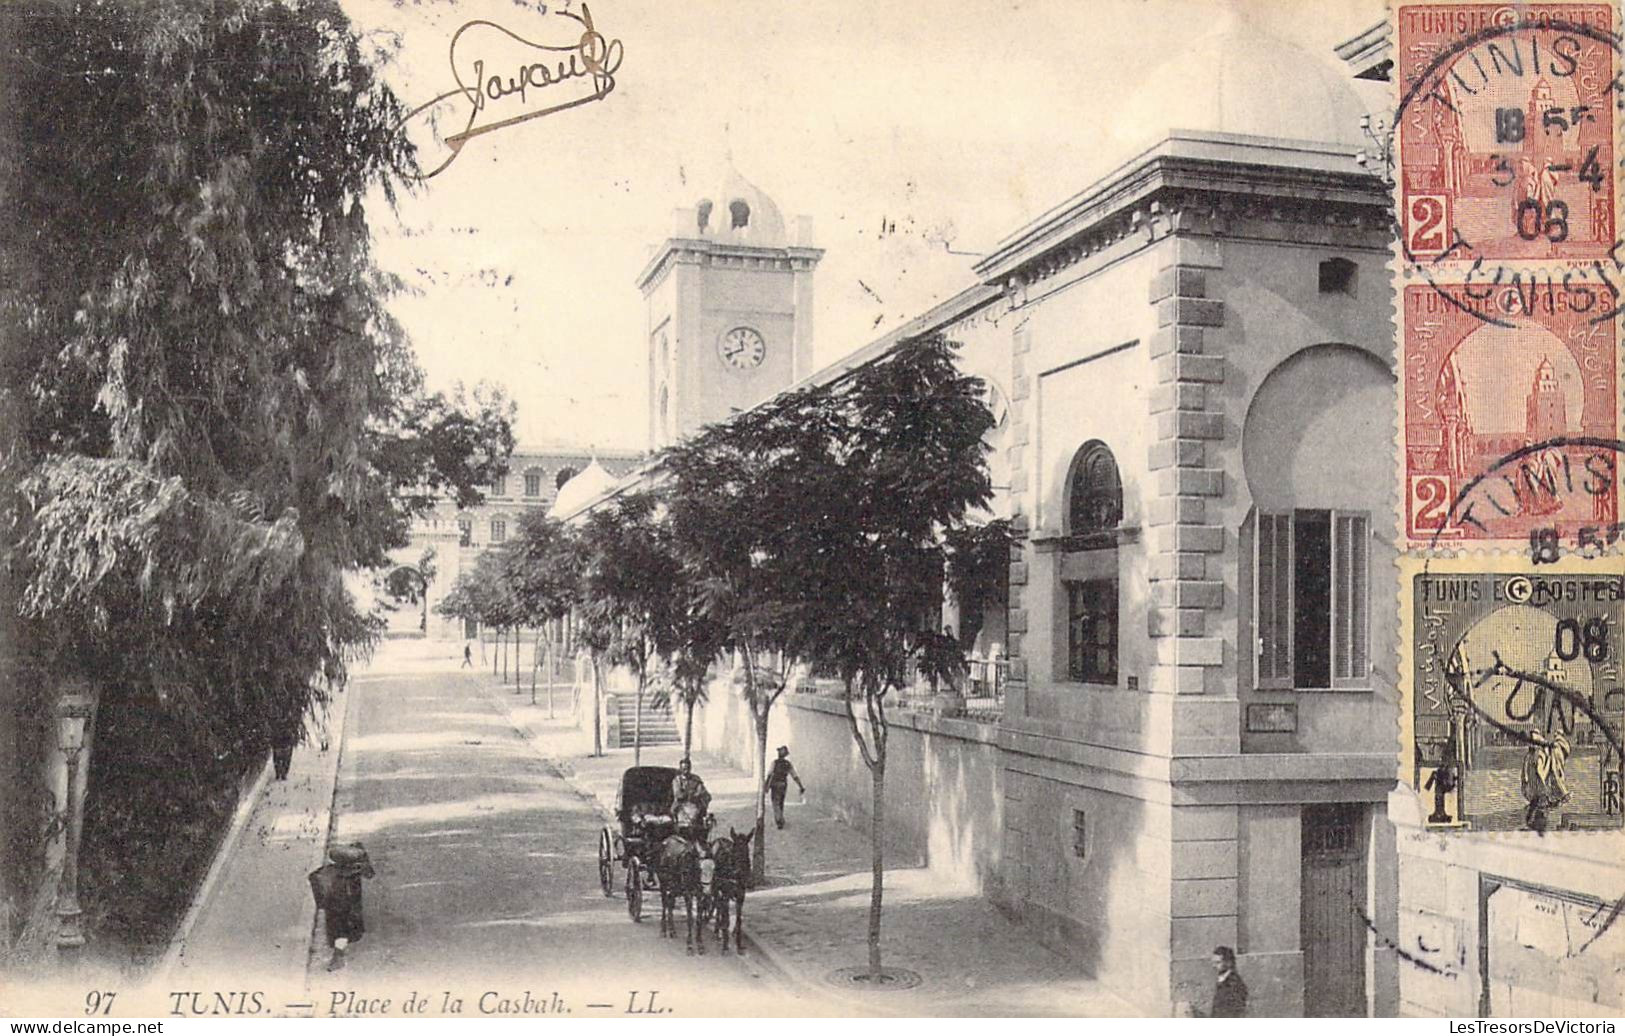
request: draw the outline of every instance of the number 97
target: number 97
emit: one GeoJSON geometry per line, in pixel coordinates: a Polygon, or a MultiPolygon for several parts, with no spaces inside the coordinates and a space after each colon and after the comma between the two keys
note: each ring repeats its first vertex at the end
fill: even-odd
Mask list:
{"type": "Polygon", "coordinates": [[[92,990],[86,994],[85,1003],[85,1015],[90,1016],[100,1015],[105,1016],[109,1015],[117,995],[116,991],[104,991],[92,990]]]}

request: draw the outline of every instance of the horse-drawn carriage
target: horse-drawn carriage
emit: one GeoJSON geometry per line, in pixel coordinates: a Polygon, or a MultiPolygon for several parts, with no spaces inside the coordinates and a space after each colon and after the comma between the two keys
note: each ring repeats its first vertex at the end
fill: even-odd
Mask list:
{"type": "MultiPolygon", "coordinates": [[[[679,827],[692,828],[693,818],[679,818],[674,808],[673,788],[680,771],[672,767],[641,766],[629,768],[623,773],[615,801],[616,829],[605,825],[599,839],[599,878],[603,895],[612,896],[614,892],[614,863],[622,863],[625,872],[623,883],[629,915],[633,921],[641,921],[643,892],[659,892],[659,881],[656,864],[660,848],[665,839],[679,832],[679,827]]],[[[715,817],[705,813],[698,821],[700,835],[708,834],[715,817]]]]}

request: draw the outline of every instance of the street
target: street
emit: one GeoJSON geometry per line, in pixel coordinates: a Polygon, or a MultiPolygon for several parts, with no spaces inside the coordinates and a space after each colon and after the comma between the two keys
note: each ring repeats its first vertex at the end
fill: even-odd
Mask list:
{"type": "Polygon", "coordinates": [[[335,802],[333,842],[364,842],[378,874],[365,887],[366,933],[340,970],[328,972],[319,932],[310,963],[310,992],[316,1015],[398,1013],[413,991],[421,1013],[442,1013],[457,998],[467,1016],[503,1011],[553,1014],[561,1006],[577,1015],[613,1015],[651,1008],[678,1014],[804,1014],[816,1010],[752,957],[722,956],[713,938],[704,957],[687,957],[682,940],[659,939],[655,900],[647,900],[642,924],[629,921],[623,897],[604,898],[597,881],[597,846],[603,820],[499,711],[479,677],[455,670],[456,660],[420,658],[405,645],[385,644],[371,666],[356,671],[335,802]]]}

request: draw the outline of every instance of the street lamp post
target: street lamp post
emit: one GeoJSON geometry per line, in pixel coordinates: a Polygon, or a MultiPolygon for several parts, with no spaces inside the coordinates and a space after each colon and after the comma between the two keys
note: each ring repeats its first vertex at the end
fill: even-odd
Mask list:
{"type": "Polygon", "coordinates": [[[75,968],[86,940],[81,923],[82,910],[78,898],[78,858],[83,814],[79,806],[79,775],[81,754],[84,748],[86,728],[93,706],[93,699],[85,690],[75,689],[63,694],[59,701],[57,711],[59,745],[66,762],[65,822],[66,840],[56,899],[57,931],[56,941],[60,963],[67,969],[75,968]]]}

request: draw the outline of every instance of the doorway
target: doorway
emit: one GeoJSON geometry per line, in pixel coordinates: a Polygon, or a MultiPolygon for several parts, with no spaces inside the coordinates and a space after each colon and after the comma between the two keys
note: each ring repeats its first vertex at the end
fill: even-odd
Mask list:
{"type": "Polygon", "coordinates": [[[1356,803],[1311,804],[1303,807],[1301,833],[1302,868],[1300,944],[1303,954],[1305,1016],[1356,1017],[1367,1015],[1366,958],[1368,931],[1366,920],[1366,806],[1356,803]]]}

